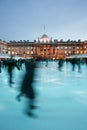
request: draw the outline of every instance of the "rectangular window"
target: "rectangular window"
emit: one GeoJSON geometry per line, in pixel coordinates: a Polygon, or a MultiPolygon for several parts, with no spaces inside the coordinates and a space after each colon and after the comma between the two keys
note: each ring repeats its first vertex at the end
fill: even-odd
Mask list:
{"type": "Polygon", "coordinates": [[[11,53],[9,50],[8,52],[9,56],[11,53]]]}
{"type": "Polygon", "coordinates": [[[67,46],[65,46],[65,49],[67,49],[67,46]]]}
{"type": "Polygon", "coordinates": [[[14,51],[12,51],[12,54],[14,54],[14,51]]]}

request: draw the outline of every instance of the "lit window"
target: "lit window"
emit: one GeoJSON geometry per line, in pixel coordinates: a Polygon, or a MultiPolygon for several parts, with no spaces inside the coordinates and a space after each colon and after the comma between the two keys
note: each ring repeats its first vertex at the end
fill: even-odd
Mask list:
{"type": "Polygon", "coordinates": [[[71,47],[68,48],[71,49],[71,47]]]}
{"type": "Polygon", "coordinates": [[[77,55],[79,52],[80,51],[77,51],[77,55]]]}
{"type": "Polygon", "coordinates": [[[65,51],[65,55],[67,52],[68,51],[65,51]]]}
{"type": "Polygon", "coordinates": [[[27,55],[28,54],[31,52],[27,51],[27,55]]]}
{"type": "Polygon", "coordinates": [[[80,51],[80,54],[84,53],[82,52],[84,51],[80,51]]]}
{"type": "Polygon", "coordinates": [[[8,54],[11,54],[10,50],[9,52],[8,50],[8,54]]]}
{"type": "Polygon", "coordinates": [[[31,51],[31,54],[33,54],[33,51],[31,51]]]}
{"type": "Polygon", "coordinates": [[[12,51],[12,54],[14,54],[14,51],[12,51]]]}
{"type": "Polygon", "coordinates": [[[46,43],[46,39],[44,39],[44,43],[46,43]]]}
{"type": "Polygon", "coordinates": [[[56,48],[59,49],[59,47],[56,48]]]}
{"type": "Polygon", "coordinates": [[[67,49],[67,46],[64,48],[67,49]]]}
{"type": "Polygon", "coordinates": [[[69,54],[71,54],[71,51],[69,51],[69,54]]]}

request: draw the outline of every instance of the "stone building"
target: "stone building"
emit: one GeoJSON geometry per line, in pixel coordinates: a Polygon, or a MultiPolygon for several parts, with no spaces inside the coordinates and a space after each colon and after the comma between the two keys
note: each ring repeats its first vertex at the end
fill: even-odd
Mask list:
{"type": "Polygon", "coordinates": [[[37,42],[35,39],[33,42],[31,42],[28,40],[23,40],[23,41],[21,40],[17,42],[18,41],[11,41],[6,44],[6,43],[1,44],[1,53],[5,52],[4,51],[4,49],[8,51],[8,54],[15,56],[19,56],[25,58],[34,57],[36,60],[37,58],[44,59],[56,59],[63,58],[63,59],[67,57],[67,56],[83,54],[87,54],[87,41],[80,41],[82,40],[75,41],[75,40],[73,41],[69,40],[65,41],[61,40],[60,41],[56,40],[52,40],[52,38],[50,38],[45,34],[43,35],[39,38],[38,38],[37,42]]]}
{"type": "Polygon", "coordinates": [[[7,52],[7,43],[4,41],[0,40],[0,53],[2,54],[6,54],[7,52]]]}

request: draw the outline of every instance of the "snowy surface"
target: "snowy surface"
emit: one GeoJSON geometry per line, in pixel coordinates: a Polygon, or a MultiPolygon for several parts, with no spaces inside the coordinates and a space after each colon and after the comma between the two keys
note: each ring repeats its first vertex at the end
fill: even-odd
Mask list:
{"type": "Polygon", "coordinates": [[[47,67],[45,66],[45,62],[41,63],[40,63],[38,69],[37,67],[37,71],[35,81],[35,86],[37,94],[36,104],[38,107],[38,109],[35,109],[34,112],[36,116],[36,118],[34,118],[27,116],[24,112],[26,108],[26,100],[23,96],[21,102],[16,101],[16,97],[19,92],[20,84],[22,80],[23,75],[25,71],[25,69],[23,65],[23,69],[19,71],[19,70],[15,69],[14,71],[14,75],[13,79],[15,83],[12,88],[10,86],[9,88],[8,79],[8,74],[6,70],[7,69],[3,69],[1,74],[0,72],[0,130],[87,130],[87,66],[82,64],[81,68],[81,72],[79,73],[77,67],[73,72],[70,65],[65,63],[61,73],[58,69],[58,63],[56,62],[49,62],[47,67]]]}

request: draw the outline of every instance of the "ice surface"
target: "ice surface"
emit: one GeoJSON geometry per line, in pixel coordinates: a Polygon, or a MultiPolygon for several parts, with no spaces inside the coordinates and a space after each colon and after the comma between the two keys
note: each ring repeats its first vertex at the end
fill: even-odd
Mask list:
{"type": "Polygon", "coordinates": [[[39,107],[33,111],[35,112],[36,118],[28,117],[24,112],[26,108],[26,100],[23,96],[21,102],[16,101],[16,97],[19,92],[20,84],[25,71],[24,65],[23,67],[20,71],[16,69],[14,71],[14,75],[13,79],[15,83],[12,87],[13,88],[9,87],[8,80],[8,74],[6,70],[7,69],[3,69],[1,74],[0,72],[0,130],[87,130],[87,68],[84,64],[81,68],[81,72],[79,73],[76,67],[76,71],[72,71],[70,64],[64,64],[63,68],[61,72],[58,70],[58,66],[57,62],[48,62],[48,66],[46,68],[45,63],[46,62],[40,63],[39,62],[39,66],[37,69],[34,86],[35,86],[37,94],[36,105],[39,107]]]}

